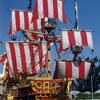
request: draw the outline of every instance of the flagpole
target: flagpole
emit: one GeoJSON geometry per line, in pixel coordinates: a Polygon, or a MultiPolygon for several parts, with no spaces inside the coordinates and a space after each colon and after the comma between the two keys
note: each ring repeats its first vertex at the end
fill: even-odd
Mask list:
{"type": "Polygon", "coordinates": [[[75,29],[78,29],[78,11],[77,4],[77,0],[75,0],[75,4],[74,2],[75,8],[75,29]]]}

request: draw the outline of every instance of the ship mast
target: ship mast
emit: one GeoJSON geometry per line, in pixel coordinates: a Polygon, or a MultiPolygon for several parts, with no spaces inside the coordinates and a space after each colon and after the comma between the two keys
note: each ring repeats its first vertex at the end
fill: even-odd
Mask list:
{"type": "MultiPolygon", "coordinates": [[[[83,48],[78,46],[72,47],[74,46],[71,46],[71,50],[74,55],[73,61],[74,59],[75,61],[79,53],[82,53],[83,48]]],[[[77,4],[77,0],[75,0],[74,4],[75,8],[75,30],[78,30],[79,26],[78,28],[78,11],[77,4]]]]}

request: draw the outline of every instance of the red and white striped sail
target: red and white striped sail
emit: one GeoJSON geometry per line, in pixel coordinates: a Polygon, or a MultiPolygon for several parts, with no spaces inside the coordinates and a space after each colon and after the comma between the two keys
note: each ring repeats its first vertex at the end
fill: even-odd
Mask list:
{"type": "Polygon", "coordinates": [[[0,58],[0,63],[7,63],[7,53],[5,53],[1,55],[0,58]]]}
{"type": "Polygon", "coordinates": [[[35,4],[35,8],[34,9],[32,21],[34,22],[34,20],[46,17],[50,18],[54,18],[59,20],[64,23],[67,24],[65,13],[64,8],[63,0],[36,0],[35,4]]]}
{"type": "Polygon", "coordinates": [[[82,78],[86,79],[88,75],[91,65],[91,62],[81,61],[57,61],[56,67],[55,71],[54,78],[82,78]]]}
{"type": "Polygon", "coordinates": [[[37,44],[45,37],[41,34],[39,34],[35,32],[34,33],[32,32],[26,32],[25,35],[26,35],[28,40],[35,44],[37,44]]]}
{"type": "Polygon", "coordinates": [[[47,44],[46,42],[40,43],[38,47],[33,45],[32,43],[24,43],[20,42],[20,43],[7,42],[5,43],[7,54],[9,67],[9,71],[10,77],[12,77],[19,73],[35,74],[39,72],[41,68],[41,67],[46,65],[47,50],[48,46],[47,48],[47,44]]]}
{"type": "Polygon", "coordinates": [[[92,36],[91,32],[83,31],[75,31],[71,30],[73,31],[69,30],[64,30],[66,31],[62,31],[62,38],[60,44],[60,51],[68,49],[70,46],[87,46],[92,49],[94,49],[93,46],[92,36]]]}
{"type": "Polygon", "coordinates": [[[41,19],[37,19],[37,20],[33,22],[35,23],[31,23],[32,17],[32,12],[24,11],[17,11],[13,10],[12,13],[11,21],[9,33],[10,34],[14,33],[20,30],[37,30],[41,29],[41,19]]]}

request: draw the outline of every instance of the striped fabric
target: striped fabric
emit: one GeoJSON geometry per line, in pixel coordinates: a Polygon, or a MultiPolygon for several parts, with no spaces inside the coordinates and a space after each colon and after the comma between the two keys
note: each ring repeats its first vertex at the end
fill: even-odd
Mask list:
{"type": "Polygon", "coordinates": [[[37,19],[45,17],[58,19],[59,20],[64,23],[67,24],[65,13],[64,9],[64,5],[62,0],[36,0],[35,5],[33,16],[32,21],[36,20],[37,19]]]}
{"type": "Polygon", "coordinates": [[[77,61],[72,61],[74,62],[70,61],[57,61],[56,70],[55,71],[54,78],[82,78],[86,79],[88,75],[91,65],[91,62],[77,61]]]}
{"type": "Polygon", "coordinates": [[[12,14],[12,16],[11,21],[9,33],[10,34],[17,32],[19,30],[37,30],[41,29],[41,19],[39,19],[35,21],[33,22],[35,23],[31,23],[32,17],[32,12],[24,11],[14,11],[13,9],[12,14]]]}
{"type": "Polygon", "coordinates": [[[93,46],[92,37],[91,32],[81,31],[62,31],[62,38],[60,44],[60,51],[65,50],[71,46],[87,46],[92,49],[94,49],[93,46]]]}
{"type": "Polygon", "coordinates": [[[7,63],[7,53],[5,53],[1,55],[0,58],[0,63],[7,63]]]}
{"type": "Polygon", "coordinates": [[[20,43],[7,42],[5,43],[7,54],[9,67],[9,71],[10,77],[12,77],[19,73],[35,74],[39,72],[41,68],[41,67],[46,65],[47,49],[47,44],[46,42],[42,43],[40,43],[38,47],[33,45],[32,43],[24,43],[20,42],[20,43]]]}

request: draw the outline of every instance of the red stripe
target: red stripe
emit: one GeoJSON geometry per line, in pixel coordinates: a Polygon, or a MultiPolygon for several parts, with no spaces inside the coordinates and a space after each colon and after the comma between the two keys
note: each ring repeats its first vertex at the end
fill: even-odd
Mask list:
{"type": "Polygon", "coordinates": [[[22,69],[23,73],[27,73],[27,69],[26,60],[24,47],[23,43],[19,43],[20,54],[21,58],[22,69]]]}
{"type": "Polygon", "coordinates": [[[85,62],[79,62],[79,78],[85,78],[85,62]]]}
{"type": "Polygon", "coordinates": [[[15,11],[15,15],[16,23],[16,31],[20,30],[20,22],[19,11],[15,11]]]}
{"type": "Polygon", "coordinates": [[[24,17],[25,29],[28,30],[29,28],[29,23],[28,12],[24,12],[24,17]]]}
{"type": "Polygon", "coordinates": [[[88,46],[87,36],[86,32],[81,32],[82,45],[84,46],[88,46]]]}
{"type": "Polygon", "coordinates": [[[10,29],[9,30],[9,34],[8,32],[9,35],[12,34],[12,21],[11,19],[10,29]]]}
{"type": "Polygon", "coordinates": [[[33,30],[38,30],[37,21],[38,23],[37,19],[35,22],[34,20],[33,26],[33,30]]]}
{"type": "Polygon", "coordinates": [[[72,62],[68,61],[66,61],[65,64],[65,77],[68,78],[72,78],[72,62]]]}
{"type": "Polygon", "coordinates": [[[73,45],[75,45],[75,42],[74,31],[68,31],[69,42],[70,46],[73,45]]]}
{"type": "Polygon", "coordinates": [[[10,50],[12,63],[13,67],[13,70],[15,75],[18,74],[17,65],[16,54],[15,50],[14,43],[9,43],[10,50]]]}
{"type": "Polygon", "coordinates": [[[42,47],[43,43],[40,43],[39,46],[38,50],[39,54],[39,60],[40,70],[42,66],[43,53],[42,47]]]}
{"type": "Polygon", "coordinates": [[[35,62],[34,51],[33,44],[31,43],[29,43],[29,47],[30,55],[31,62],[32,70],[32,74],[35,74],[36,73],[35,62]]]}
{"type": "Polygon", "coordinates": [[[62,2],[62,12],[63,16],[62,14],[63,22],[65,24],[67,24],[67,22],[65,13],[63,1],[62,2]]]}
{"type": "Polygon", "coordinates": [[[36,0],[34,10],[32,18],[32,22],[33,22],[37,19],[39,18],[38,7],[38,0],[36,0]]]}
{"type": "Polygon", "coordinates": [[[0,57],[0,63],[4,63],[7,58],[7,53],[6,53],[0,57]]]}
{"type": "MultiPolygon", "coordinates": [[[[58,7],[57,0],[53,0],[53,8],[54,14],[53,12],[54,18],[58,19],[58,7]]],[[[52,12],[51,11],[51,13],[52,13],[52,12]]]]}
{"type": "Polygon", "coordinates": [[[63,49],[63,46],[62,41],[61,39],[59,51],[60,53],[63,49]]]}
{"type": "Polygon", "coordinates": [[[43,11],[44,17],[48,17],[48,0],[43,0],[43,11]]]}

